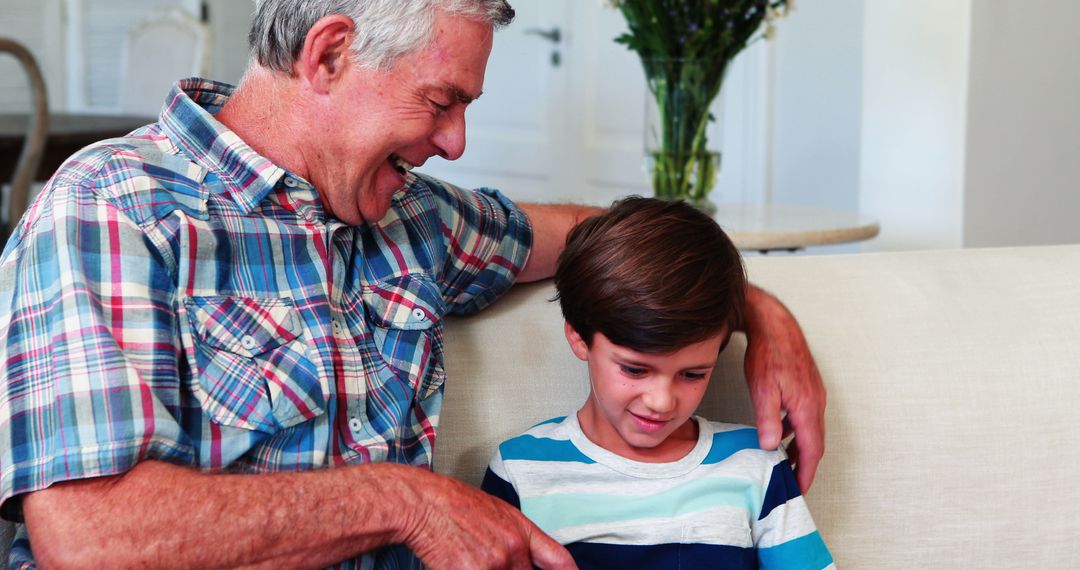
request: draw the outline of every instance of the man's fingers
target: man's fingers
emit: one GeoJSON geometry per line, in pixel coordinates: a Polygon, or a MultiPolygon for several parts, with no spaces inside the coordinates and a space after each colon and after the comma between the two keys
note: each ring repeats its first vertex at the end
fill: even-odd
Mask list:
{"type": "Polygon", "coordinates": [[[533,565],[546,570],[576,570],[577,566],[569,552],[560,544],[535,527],[530,536],[530,547],[533,565]]]}
{"type": "Polygon", "coordinates": [[[762,449],[773,450],[779,447],[782,437],[781,408],[780,393],[777,385],[772,380],[762,380],[762,382],[770,382],[769,386],[757,386],[753,388],[754,395],[753,400],[759,437],[759,442],[762,449]]]}
{"type": "Polygon", "coordinates": [[[802,406],[789,412],[788,417],[796,433],[795,443],[796,447],[796,478],[804,495],[811,487],[819,463],[824,453],[824,423],[822,415],[816,406],[812,409],[808,406],[802,406]]]}
{"type": "Polygon", "coordinates": [[[786,440],[787,439],[794,434],[795,430],[791,423],[790,419],[785,416],[782,421],[782,439],[786,440]]]}
{"type": "Polygon", "coordinates": [[[796,477],[802,493],[806,494],[812,485],[821,456],[820,454],[812,458],[806,457],[801,457],[796,470],[796,477]]]}

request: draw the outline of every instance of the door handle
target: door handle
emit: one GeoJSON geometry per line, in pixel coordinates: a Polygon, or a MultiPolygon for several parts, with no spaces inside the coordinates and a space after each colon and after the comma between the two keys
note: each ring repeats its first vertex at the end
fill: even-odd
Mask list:
{"type": "Polygon", "coordinates": [[[562,34],[559,27],[555,27],[549,30],[537,28],[528,28],[523,32],[527,35],[535,35],[556,44],[560,43],[562,38],[562,34]]]}

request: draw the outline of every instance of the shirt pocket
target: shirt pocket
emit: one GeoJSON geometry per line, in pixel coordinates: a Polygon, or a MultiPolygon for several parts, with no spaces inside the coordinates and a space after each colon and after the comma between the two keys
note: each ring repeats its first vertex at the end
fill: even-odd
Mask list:
{"type": "Polygon", "coordinates": [[[446,380],[442,360],[441,321],[445,314],[446,307],[436,284],[427,276],[405,275],[362,286],[362,298],[372,330],[375,347],[382,359],[409,388],[423,400],[437,391],[446,380]]]}
{"type": "Polygon", "coordinates": [[[195,393],[204,411],[216,422],[222,425],[271,433],[304,422],[325,412],[325,397],[315,366],[308,356],[302,321],[291,299],[255,298],[212,296],[187,298],[184,302],[192,332],[198,388],[195,393]]]}

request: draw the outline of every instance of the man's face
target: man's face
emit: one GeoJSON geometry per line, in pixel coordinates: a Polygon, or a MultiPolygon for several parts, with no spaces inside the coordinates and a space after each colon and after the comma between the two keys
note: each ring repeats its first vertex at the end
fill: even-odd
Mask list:
{"type": "Polygon", "coordinates": [[[401,57],[390,70],[368,70],[349,63],[333,97],[327,133],[324,155],[314,162],[322,165],[323,172],[310,173],[328,208],[337,218],[351,224],[381,220],[389,209],[392,196],[404,188],[407,169],[424,164],[428,158],[438,155],[451,161],[459,158],[465,150],[465,107],[481,94],[486,66],[492,45],[493,28],[479,22],[437,12],[433,41],[428,47],[401,57]]]}
{"type": "Polygon", "coordinates": [[[642,353],[613,343],[601,333],[595,333],[591,347],[567,324],[567,336],[575,355],[588,362],[592,392],[579,414],[579,420],[586,436],[596,444],[621,456],[640,461],[655,462],[675,461],[685,455],[696,442],[696,427],[690,418],[697,408],[704,394],[721,348],[728,334],[727,330],[705,340],[666,354],[642,353]]]}

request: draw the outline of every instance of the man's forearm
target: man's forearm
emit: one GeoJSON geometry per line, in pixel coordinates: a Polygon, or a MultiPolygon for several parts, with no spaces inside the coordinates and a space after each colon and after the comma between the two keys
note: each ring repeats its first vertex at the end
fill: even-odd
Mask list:
{"type": "Polygon", "coordinates": [[[770,324],[777,318],[795,323],[794,319],[778,299],[753,284],[747,283],[746,298],[743,311],[743,322],[740,329],[749,335],[766,333],[770,324]]]}
{"type": "Polygon", "coordinates": [[[533,229],[533,242],[528,261],[522,272],[518,277],[518,282],[528,282],[547,278],[553,275],[558,257],[565,247],[567,235],[579,222],[588,217],[602,212],[603,208],[570,204],[543,204],[521,203],[519,205],[529,218],[533,229]]]}
{"type": "Polygon", "coordinates": [[[24,511],[36,557],[45,567],[107,567],[204,568],[227,567],[319,568],[401,540],[399,534],[406,525],[410,503],[403,499],[405,483],[418,469],[388,463],[308,472],[259,475],[206,474],[160,462],[143,462],[125,475],[58,484],[24,497],[24,511]]]}

